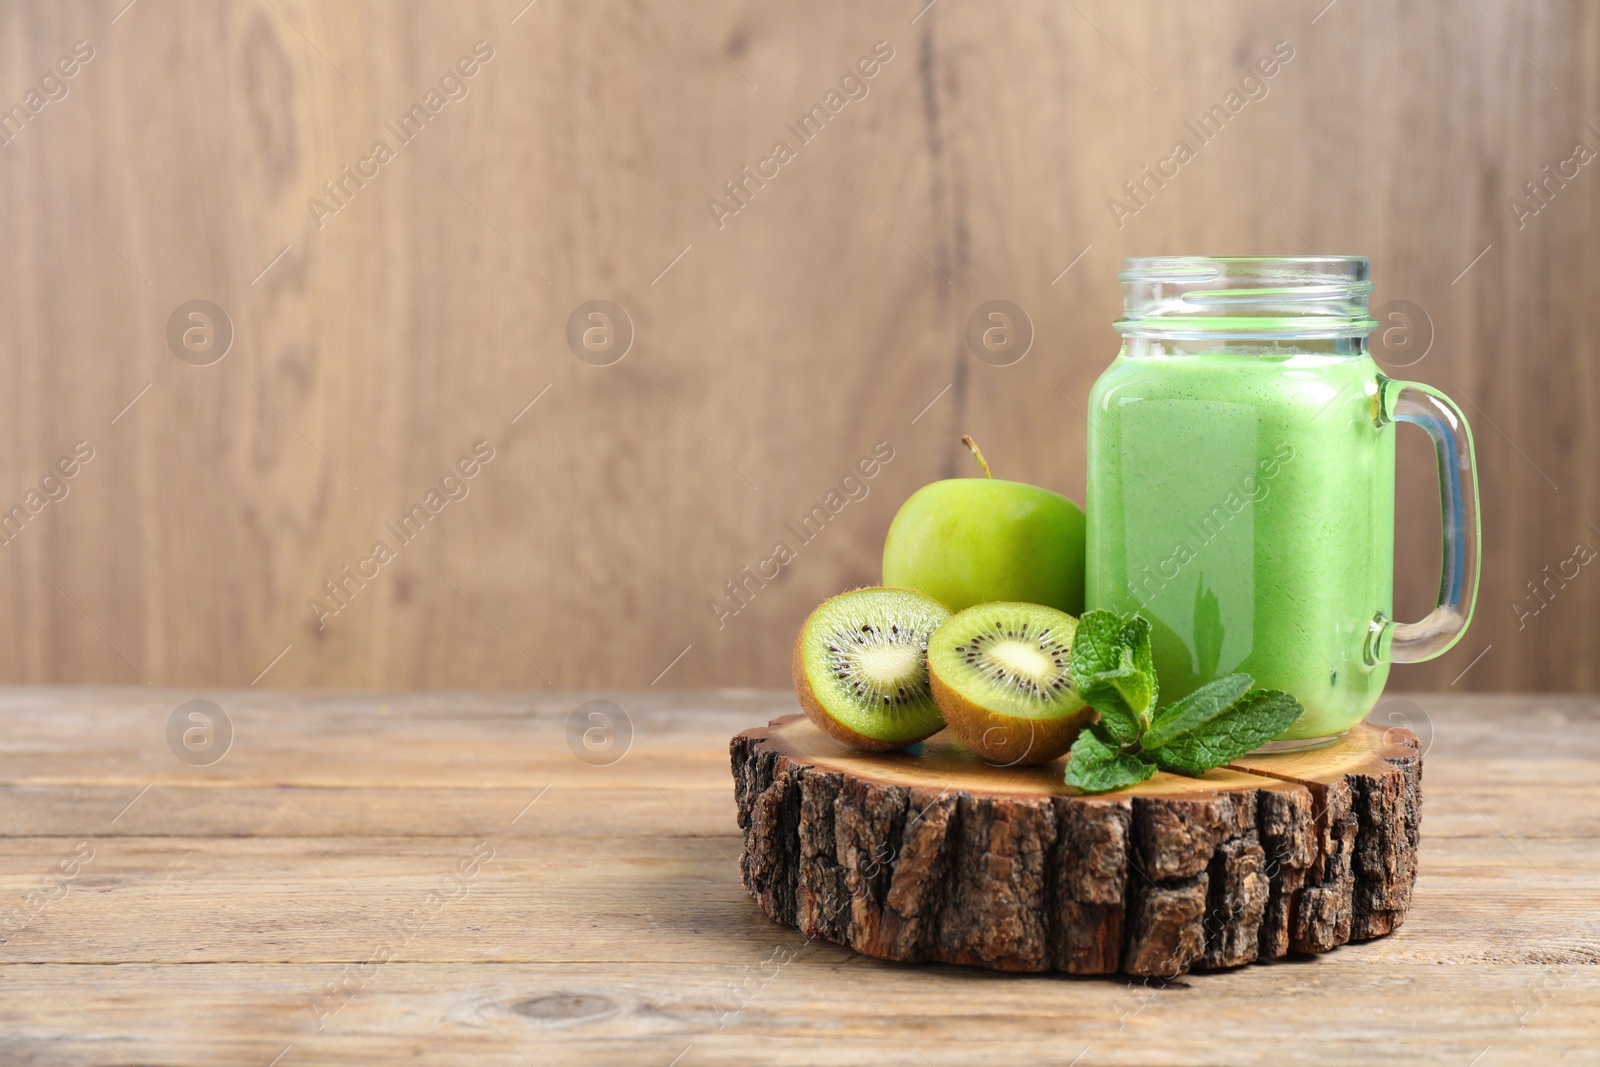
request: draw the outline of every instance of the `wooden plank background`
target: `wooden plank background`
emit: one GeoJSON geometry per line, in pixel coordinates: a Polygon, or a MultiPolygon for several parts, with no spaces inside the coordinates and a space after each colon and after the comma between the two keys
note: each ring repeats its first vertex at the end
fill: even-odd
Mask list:
{"type": "MultiPolygon", "coordinates": [[[[445,687],[783,685],[791,631],[825,594],[876,578],[882,533],[899,502],[922,482],[965,469],[956,438],[977,434],[1000,473],[1082,496],[1086,392],[1114,351],[1120,258],[1152,253],[1362,253],[1374,258],[1378,302],[1410,300],[1432,319],[1433,347],[1406,374],[1459,396],[1477,429],[1487,552],[1478,620],[1463,644],[1437,663],[1395,671],[1396,688],[1596,690],[1600,567],[1557,580],[1579,544],[1599,548],[1600,167],[1585,165],[1520,222],[1508,202],[1584,144],[1600,149],[1600,8],[1587,3],[1250,2],[1185,6],[959,0],[771,5],[690,0],[340,3],[305,0],[87,0],[0,6],[0,107],[43,101],[0,148],[0,511],[20,502],[80,440],[94,456],[0,551],[1,681],[445,687]],[[1197,157],[1120,228],[1107,205],[1282,40],[1294,57],[1197,157]],[[482,440],[495,456],[433,522],[320,627],[308,604],[482,440]],[[1036,334],[1027,358],[1003,368],[976,361],[962,340],[973,308],[996,297],[1024,307],[1036,334]],[[621,362],[595,367],[567,348],[568,316],[595,298],[624,307],[635,337],[621,362]],[[192,299],[223,307],[235,337],[219,363],[193,367],[168,349],[168,318],[192,299]],[[893,57],[809,144],[787,130],[882,40],[893,57]],[[809,544],[787,530],[882,441],[894,456],[809,544]],[[482,40],[492,54],[409,144],[388,130],[482,40]],[[706,203],[783,139],[795,156],[721,224],[706,203]],[[712,606],[782,539],[796,556],[733,617],[712,606]],[[394,155],[334,213],[307,206],[382,138],[394,155]],[[80,40],[93,52],[69,79],[45,81],[80,40]]],[[[1399,570],[1401,615],[1419,616],[1436,586],[1435,507],[1422,440],[1404,443],[1399,570]]]]}

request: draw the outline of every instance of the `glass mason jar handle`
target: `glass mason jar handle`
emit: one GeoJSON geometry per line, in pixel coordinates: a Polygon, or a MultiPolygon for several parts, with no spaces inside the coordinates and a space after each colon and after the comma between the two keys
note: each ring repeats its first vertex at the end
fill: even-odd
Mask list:
{"type": "Polygon", "coordinates": [[[1428,434],[1435,446],[1439,476],[1442,527],[1441,576],[1437,605],[1422,621],[1399,624],[1380,613],[1372,622],[1366,651],[1371,662],[1417,662],[1436,658],[1454,645],[1469,624],[1477,594],[1480,559],[1480,512],[1474,451],[1470,429],[1460,408],[1440,392],[1422,384],[1379,378],[1378,421],[1415,424],[1428,434]]]}

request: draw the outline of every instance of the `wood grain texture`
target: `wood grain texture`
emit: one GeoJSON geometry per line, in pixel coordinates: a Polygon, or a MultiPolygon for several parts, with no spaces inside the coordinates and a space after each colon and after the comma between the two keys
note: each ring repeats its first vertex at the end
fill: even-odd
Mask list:
{"type": "MultiPolygon", "coordinates": [[[[1395,671],[1395,689],[1595,690],[1600,578],[1568,563],[1578,542],[1600,549],[1600,358],[1600,181],[1587,166],[1520,228],[1507,202],[1599,133],[1586,106],[1600,91],[1600,11],[1581,1],[1452,5],[1235,3],[1149,10],[1108,0],[816,5],[608,2],[243,0],[72,1],[0,6],[0,106],[19,102],[79,40],[95,55],[0,151],[0,511],[10,510],[80,440],[95,456],[0,552],[1,680],[223,686],[261,686],[461,687],[782,685],[787,638],[822,597],[877,576],[881,538],[898,503],[922,483],[964,468],[958,435],[975,433],[1002,474],[1083,496],[1084,398],[1116,347],[1117,267],[1125,254],[1351,252],[1373,256],[1379,303],[1409,299],[1432,318],[1433,348],[1414,366],[1386,365],[1459,396],[1477,428],[1487,553],[1478,619],[1463,645],[1437,663],[1395,671]],[[1281,39],[1295,57],[1198,157],[1119,229],[1107,205],[1281,39]],[[321,629],[308,607],[481,439],[495,459],[321,629]],[[867,88],[720,227],[707,206],[882,39],[894,52],[867,88]],[[467,87],[330,217],[307,208],[481,39],[495,50],[467,87]],[[971,311],[992,297],[1016,301],[1034,323],[1033,351],[1008,368],[978,362],[962,340],[971,311]],[[637,336],[624,360],[597,368],[567,350],[566,321],[582,302],[603,297],[626,308],[637,336]],[[229,355],[209,368],[179,362],[165,341],[173,310],[195,298],[223,306],[236,331],[229,355]],[[810,541],[790,531],[881,442],[895,455],[810,541]],[[796,555],[773,579],[752,576],[782,540],[796,555]]],[[[1421,439],[1402,444],[1398,610],[1418,618],[1437,585],[1432,471],[1421,439]]]]}
{"type": "Polygon", "coordinates": [[[450,1065],[703,1063],[960,1064],[975,1060],[1128,1064],[1365,1064],[1396,1055],[1421,1065],[1582,1063],[1599,1038],[1600,826],[1592,815],[1600,760],[1600,704],[1592,698],[1419,697],[1428,767],[1428,815],[1414,900],[1406,925],[1390,936],[1317,956],[1162,981],[985,973],[957,967],[883,964],[766,920],[740,886],[735,796],[726,765],[729,734],[796,709],[789,694],[610,694],[631,727],[632,747],[607,767],[584,761],[565,741],[568,720],[593,694],[374,696],[213,693],[236,726],[234,748],[206,768],[181,764],[167,748],[156,706],[176,706],[183,694],[139,689],[0,689],[0,1061],[52,1065],[328,1064],[417,1061],[450,1065]],[[1509,721],[1526,726],[1525,743],[1506,743],[1509,721]]]}

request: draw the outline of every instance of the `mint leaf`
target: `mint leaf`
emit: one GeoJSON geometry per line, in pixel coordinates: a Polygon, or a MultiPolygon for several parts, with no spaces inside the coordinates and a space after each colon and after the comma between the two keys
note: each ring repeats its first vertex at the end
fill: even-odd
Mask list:
{"type": "Polygon", "coordinates": [[[1101,712],[1101,721],[1115,740],[1121,744],[1129,744],[1137,740],[1143,730],[1144,721],[1138,710],[1148,706],[1150,688],[1147,677],[1131,665],[1093,675],[1089,691],[1079,691],[1087,703],[1101,712]]]}
{"type": "Polygon", "coordinates": [[[1149,623],[1141,618],[1125,620],[1113,612],[1098,609],[1084,613],[1079,621],[1071,649],[1072,684],[1079,697],[1100,713],[1100,722],[1112,739],[1120,744],[1131,744],[1144,731],[1157,690],[1149,643],[1149,623]]]}
{"type": "Polygon", "coordinates": [[[1292,696],[1278,690],[1254,690],[1192,730],[1157,747],[1147,745],[1144,754],[1157,762],[1161,769],[1196,777],[1239,758],[1282,733],[1305,711],[1292,696]]]}
{"type": "Polygon", "coordinates": [[[1137,784],[1153,776],[1158,770],[1157,766],[1138,755],[1122,753],[1116,743],[1107,743],[1093,727],[1080,732],[1072,748],[1065,775],[1065,783],[1086,793],[1101,793],[1137,784]]]}
{"type": "Polygon", "coordinates": [[[1071,652],[1071,664],[1075,678],[1117,668],[1122,665],[1124,620],[1114,612],[1102,609],[1086,611],[1080,618],[1074,634],[1071,652]]]}
{"type": "Polygon", "coordinates": [[[1203,575],[1196,588],[1193,628],[1198,673],[1202,676],[1213,676],[1220,660],[1223,629],[1219,597],[1206,585],[1203,575]]]}
{"type": "Polygon", "coordinates": [[[1253,682],[1249,674],[1237,673],[1210,682],[1157,713],[1154,724],[1142,737],[1142,747],[1154,749],[1202,730],[1246,694],[1253,682]]]}
{"type": "Polygon", "coordinates": [[[1123,633],[1123,643],[1131,649],[1133,666],[1149,680],[1149,694],[1143,710],[1143,716],[1148,727],[1150,714],[1156,707],[1159,694],[1159,679],[1153,663],[1153,654],[1150,636],[1151,632],[1151,622],[1142,616],[1136,614],[1124,622],[1123,633]]]}

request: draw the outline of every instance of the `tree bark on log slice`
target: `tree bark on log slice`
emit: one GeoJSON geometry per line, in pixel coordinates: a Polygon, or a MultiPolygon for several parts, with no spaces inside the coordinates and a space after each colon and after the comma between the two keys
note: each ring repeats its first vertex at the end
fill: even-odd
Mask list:
{"type": "Polygon", "coordinates": [[[965,963],[1001,970],[1172,976],[1192,970],[1229,967],[1297,952],[1318,952],[1391,932],[1403,922],[1415,879],[1421,799],[1421,756],[1414,734],[1362,724],[1334,746],[1304,753],[1248,757],[1196,780],[1163,773],[1133,789],[1087,797],[1064,785],[1062,760],[1040,767],[992,768],[943,732],[904,753],[860,753],[826,736],[796,714],[734,736],[730,746],[739,824],[746,834],[740,867],[745,886],[769,918],[889,961],[965,963]]]}

